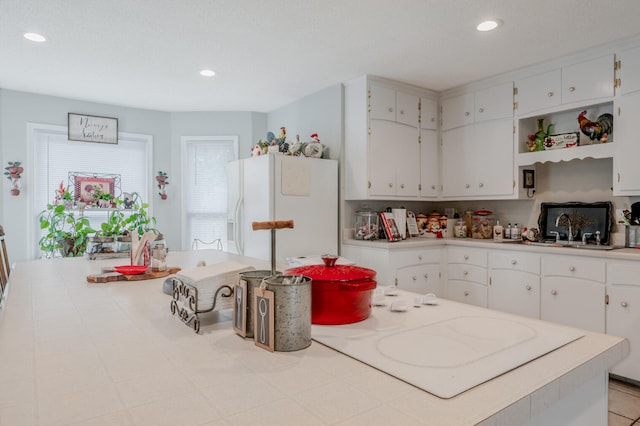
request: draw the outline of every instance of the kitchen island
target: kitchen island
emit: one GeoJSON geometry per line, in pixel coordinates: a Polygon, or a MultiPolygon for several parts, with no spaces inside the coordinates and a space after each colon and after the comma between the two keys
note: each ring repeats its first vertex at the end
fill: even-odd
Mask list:
{"type": "MultiPolygon", "coordinates": [[[[331,424],[517,425],[607,425],[607,369],[624,358],[628,350],[626,339],[583,331],[584,337],[452,398],[441,399],[314,341],[309,348],[292,353],[268,352],[232,333],[230,311],[215,312],[203,317],[199,335],[170,314],[170,297],[162,292],[163,279],[102,284],[87,283],[86,276],[123,261],[116,259],[90,261],[79,258],[19,262],[12,273],[8,297],[0,318],[0,424],[19,425],[94,424],[124,425],[331,424]]],[[[262,269],[270,269],[266,262],[215,251],[169,253],[169,266],[192,267],[202,260],[210,264],[224,260],[238,261],[262,269]]]]}

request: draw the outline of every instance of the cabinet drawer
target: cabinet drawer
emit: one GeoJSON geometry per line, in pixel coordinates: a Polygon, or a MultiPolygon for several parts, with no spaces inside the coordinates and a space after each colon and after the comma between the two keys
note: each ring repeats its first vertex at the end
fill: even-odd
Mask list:
{"type": "Polygon", "coordinates": [[[497,252],[493,251],[489,253],[489,267],[492,269],[502,269],[527,272],[534,274],[540,274],[540,255],[516,252],[497,252]]]}
{"type": "Polygon", "coordinates": [[[471,304],[483,307],[487,307],[487,288],[481,285],[469,282],[452,280],[447,283],[447,294],[449,299],[459,302],[471,304]]]}
{"type": "Polygon", "coordinates": [[[605,262],[599,261],[595,259],[581,259],[571,256],[543,256],[542,261],[542,275],[547,276],[569,277],[604,283],[605,279],[605,262]]]}
{"type": "Polygon", "coordinates": [[[447,276],[448,280],[456,280],[474,282],[479,284],[486,285],[487,283],[487,269],[482,267],[471,265],[449,264],[447,270],[448,274],[447,276]]]}
{"type": "Polygon", "coordinates": [[[396,267],[394,268],[400,268],[412,265],[429,264],[440,264],[442,259],[442,251],[441,247],[436,249],[418,249],[396,250],[391,251],[390,256],[390,263],[396,267]]]}
{"type": "Polygon", "coordinates": [[[608,263],[607,265],[606,280],[607,284],[614,285],[636,286],[640,288],[640,265],[633,263],[608,263]]]}
{"type": "Polygon", "coordinates": [[[487,251],[480,249],[461,248],[455,247],[457,248],[448,248],[447,252],[448,254],[448,263],[458,263],[474,265],[486,268],[487,264],[487,251]]]}

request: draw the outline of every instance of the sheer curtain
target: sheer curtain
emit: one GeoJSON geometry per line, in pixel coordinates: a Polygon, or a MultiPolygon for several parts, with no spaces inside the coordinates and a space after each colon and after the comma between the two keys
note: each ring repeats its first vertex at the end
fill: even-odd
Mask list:
{"type": "MultiPolygon", "coordinates": [[[[195,239],[207,242],[212,242],[221,238],[223,250],[226,250],[227,230],[227,163],[237,158],[237,137],[233,136],[225,137],[182,137],[185,162],[184,167],[184,199],[185,205],[183,247],[191,248],[195,239]]],[[[200,244],[201,248],[216,248],[217,244],[210,246],[200,244]]]]}

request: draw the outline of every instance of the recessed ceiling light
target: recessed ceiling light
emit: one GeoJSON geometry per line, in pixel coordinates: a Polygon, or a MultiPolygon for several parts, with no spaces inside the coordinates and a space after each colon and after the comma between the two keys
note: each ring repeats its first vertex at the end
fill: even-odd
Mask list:
{"type": "Polygon", "coordinates": [[[495,20],[487,20],[483,22],[482,22],[475,28],[479,31],[484,32],[493,30],[500,26],[502,23],[502,21],[498,19],[493,19],[495,20]]]}
{"type": "Polygon", "coordinates": [[[46,40],[46,38],[40,34],[36,33],[26,32],[23,36],[27,39],[31,41],[38,42],[45,42],[46,40]]]}
{"type": "Polygon", "coordinates": [[[200,71],[200,75],[207,77],[211,77],[215,76],[215,72],[212,70],[206,69],[204,69],[200,71]]]}

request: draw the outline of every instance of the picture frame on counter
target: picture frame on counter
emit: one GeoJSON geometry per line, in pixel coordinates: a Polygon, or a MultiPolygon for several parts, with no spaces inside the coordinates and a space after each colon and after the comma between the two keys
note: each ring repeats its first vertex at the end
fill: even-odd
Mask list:
{"type": "Polygon", "coordinates": [[[72,113],[68,113],[68,140],[75,141],[114,144],[118,144],[118,119],[114,118],[72,113]]]}

